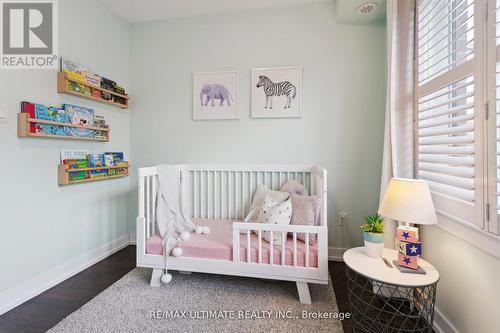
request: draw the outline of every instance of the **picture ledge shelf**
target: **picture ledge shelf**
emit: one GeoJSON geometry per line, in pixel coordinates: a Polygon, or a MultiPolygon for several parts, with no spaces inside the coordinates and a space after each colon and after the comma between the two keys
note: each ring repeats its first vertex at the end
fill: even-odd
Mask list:
{"type": "Polygon", "coordinates": [[[128,109],[129,96],[118,93],[111,90],[106,89],[96,85],[90,84],[84,81],[68,77],[64,72],[58,72],[57,77],[57,92],[71,95],[91,100],[105,104],[111,105],[119,107],[123,109],[128,109]],[[89,95],[69,90],[67,87],[69,82],[73,82],[105,93],[125,99],[125,104],[107,100],[89,95]]]}
{"type": "Polygon", "coordinates": [[[120,178],[129,176],[129,170],[130,164],[126,161],[126,165],[118,166],[95,167],[77,168],[69,168],[67,164],[60,164],[58,167],[58,185],[62,186],[76,184],[106,180],[120,178]],[[91,178],[78,180],[69,180],[69,173],[74,172],[84,172],[98,170],[111,170],[113,169],[127,169],[127,172],[125,174],[113,175],[109,175],[95,178],[91,178]]]}
{"type": "Polygon", "coordinates": [[[53,121],[40,119],[30,118],[29,113],[22,112],[18,114],[18,137],[26,138],[25,137],[58,139],[75,140],[90,141],[109,142],[110,130],[109,126],[101,128],[99,127],[85,126],[74,124],[53,121]],[[32,123],[52,125],[75,128],[95,130],[101,131],[105,133],[105,138],[95,137],[69,136],[61,135],[48,134],[38,133],[31,133],[30,128],[32,123]]]}

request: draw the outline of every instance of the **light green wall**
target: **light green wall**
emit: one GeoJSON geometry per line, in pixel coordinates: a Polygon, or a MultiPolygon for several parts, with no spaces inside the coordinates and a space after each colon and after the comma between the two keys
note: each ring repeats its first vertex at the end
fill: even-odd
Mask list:
{"type": "MultiPolygon", "coordinates": [[[[333,3],[328,2],[312,5],[270,9],[241,13],[173,20],[131,25],[131,70],[134,98],[131,111],[131,146],[135,166],[151,166],[160,163],[273,163],[278,164],[309,163],[322,165],[328,169],[330,246],[345,247],[360,245],[362,237],[360,227],[364,215],[377,210],[381,169],[385,98],[385,24],[358,26],[336,24],[333,3]],[[303,65],[303,88],[302,119],[250,119],[250,73],[252,67],[272,67],[303,65]],[[196,72],[238,70],[240,74],[240,121],[192,121],[192,73],[196,72]],[[336,214],[340,211],[348,212],[350,225],[346,228],[336,227],[336,214]]],[[[135,197],[131,200],[132,216],[137,214],[135,197]]]]}
{"type": "Polygon", "coordinates": [[[440,276],[437,294],[437,307],[443,316],[447,318],[459,332],[468,333],[487,333],[500,332],[500,312],[499,308],[500,292],[500,259],[485,252],[465,241],[437,227],[424,227],[422,228],[423,257],[431,262],[439,270],[440,276]]]}
{"type": "MultiPolygon", "coordinates": [[[[0,126],[0,308],[6,300],[2,299],[2,292],[35,278],[128,233],[127,218],[127,196],[130,189],[129,178],[105,182],[62,187],[57,185],[57,166],[60,160],[59,149],[88,149],[94,152],[113,150],[129,152],[129,111],[57,93],[56,88],[56,71],[38,70],[1,70],[0,75],[0,104],[6,104],[9,110],[9,122],[0,126]],[[110,143],[96,143],[81,141],[30,139],[17,138],[17,114],[20,110],[20,103],[24,100],[49,105],[60,105],[64,103],[72,103],[95,108],[96,112],[105,116],[112,129],[110,143]]],[[[59,0],[59,41],[60,55],[89,66],[93,71],[111,78],[129,87],[129,26],[109,11],[98,1],[59,0]]]]}

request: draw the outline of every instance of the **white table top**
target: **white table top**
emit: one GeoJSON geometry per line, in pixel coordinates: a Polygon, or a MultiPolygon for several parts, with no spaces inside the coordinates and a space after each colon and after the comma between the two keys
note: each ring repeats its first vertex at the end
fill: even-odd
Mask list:
{"type": "MultiPolygon", "coordinates": [[[[373,258],[366,255],[363,247],[358,247],[350,249],[344,253],[343,258],[346,265],[356,272],[368,278],[391,284],[408,287],[416,287],[430,285],[436,283],[439,279],[439,273],[434,266],[420,258],[419,264],[426,272],[426,274],[421,274],[401,273],[397,267],[390,268],[386,266],[382,258],[373,258]]],[[[392,249],[384,248],[383,257],[387,258],[393,267],[394,265],[393,260],[397,260],[397,251],[392,249]]]]}

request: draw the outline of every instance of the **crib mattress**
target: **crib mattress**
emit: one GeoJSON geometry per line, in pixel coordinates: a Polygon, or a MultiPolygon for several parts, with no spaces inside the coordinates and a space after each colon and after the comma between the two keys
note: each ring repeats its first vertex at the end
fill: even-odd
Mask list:
{"type": "MultiPolygon", "coordinates": [[[[210,227],[211,231],[209,235],[198,234],[192,233],[189,241],[181,241],[179,245],[183,250],[183,257],[189,257],[202,258],[233,261],[232,246],[232,220],[218,219],[192,219],[196,225],[205,225],[210,227]]],[[[151,254],[162,254],[161,236],[157,234],[146,240],[146,253],[151,254]]],[[[258,238],[256,234],[252,232],[250,247],[250,260],[253,264],[258,262],[258,238]]],[[[288,236],[285,246],[285,265],[293,265],[293,239],[288,236]]],[[[302,240],[297,240],[297,266],[305,266],[305,244],[302,240]]],[[[247,234],[240,234],[240,260],[247,263],[247,234]]],[[[317,245],[310,244],[309,249],[309,267],[317,267],[317,245]]],[[[262,238],[262,263],[269,263],[269,243],[262,238]]],[[[281,246],[273,246],[273,264],[281,264],[281,246]]]]}

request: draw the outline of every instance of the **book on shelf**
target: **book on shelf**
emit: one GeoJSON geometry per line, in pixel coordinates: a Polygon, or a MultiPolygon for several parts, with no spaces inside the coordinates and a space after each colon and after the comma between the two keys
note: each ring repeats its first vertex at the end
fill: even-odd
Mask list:
{"type": "MultiPolygon", "coordinates": [[[[94,127],[94,110],[92,109],[80,106],[68,104],[64,104],[63,107],[66,112],[68,121],[69,123],[78,125],[94,127]]],[[[66,134],[70,136],[90,137],[94,137],[94,130],[70,127],[66,127],[66,134]]]]}
{"type": "Polygon", "coordinates": [[[88,71],[88,67],[82,65],[63,57],[61,57],[60,60],[60,71],[62,72],[67,71],[75,73],[83,74],[88,71]]]}
{"type": "Polygon", "coordinates": [[[113,91],[115,91],[116,83],[116,82],[111,80],[104,77],[101,77],[101,88],[113,91]]]}
{"type": "MultiPolygon", "coordinates": [[[[53,121],[58,122],[66,123],[66,113],[64,109],[56,107],[49,107],[48,109],[49,115],[49,119],[53,121]]],[[[64,126],[56,125],[52,125],[52,134],[60,136],[64,136],[66,135],[66,131],[64,126]]]]}
{"type": "Polygon", "coordinates": [[[82,84],[70,81],[67,81],[66,87],[68,91],[72,91],[77,93],[84,94],[90,96],[92,95],[92,89],[89,87],[82,84]]]}
{"type": "Polygon", "coordinates": [[[105,165],[104,154],[89,154],[88,156],[89,162],[89,166],[92,167],[104,167],[105,165]]]}
{"type": "Polygon", "coordinates": [[[101,82],[101,78],[99,75],[88,72],[85,72],[84,74],[85,82],[92,85],[100,87],[101,82]]]}
{"type": "MultiPolygon", "coordinates": [[[[42,120],[52,120],[49,116],[49,108],[43,105],[39,104],[35,104],[34,107],[35,112],[35,116],[34,118],[42,120]]],[[[46,124],[40,123],[35,123],[35,133],[40,134],[52,135],[54,132],[53,125],[46,124]]]]}
{"type": "Polygon", "coordinates": [[[64,165],[68,163],[64,163],[64,161],[69,160],[86,160],[88,155],[89,155],[89,151],[87,150],[61,150],[60,153],[60,158],[64,165]]]}
{"type": "Polygon", "coordinates": [[[105,165],[108,166],[126,166],[127,164],[128,163],[124,161],[124,156],[123,152],[106,152],[104,153],[105,165]]]}
{"type": "MultiPolygon", "coordinates": [[[[29,117],[34,119],[35,117],[35,108],[34,104],[26,101],[22,101],[24,102],[21,102],[21,112],[26,113],[30,116],[29,117]]],[[[30,133],[36,133],[36,124],[34,123],[30,123],[30,133]]]]}
{"type": "MultiPolygon", "coordinates": [[[[106,128],[106,120],[104,116],[103,115],[95,114],[94,115],[94,121],[95,127],[104,128],[106,128]]],[[[95,137],[98,138],[106,138],[106,132],[104,131],[95,130],[95,137]]]]}

